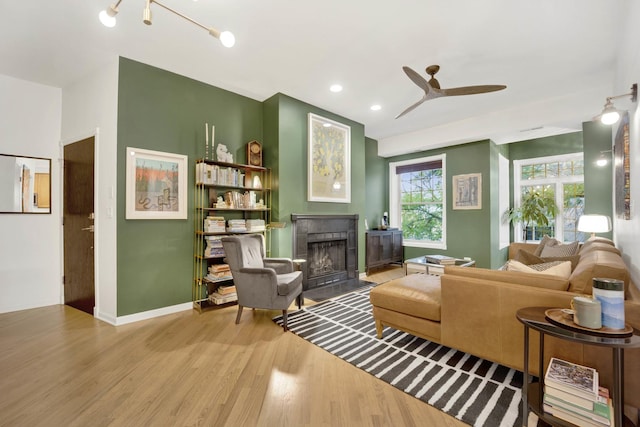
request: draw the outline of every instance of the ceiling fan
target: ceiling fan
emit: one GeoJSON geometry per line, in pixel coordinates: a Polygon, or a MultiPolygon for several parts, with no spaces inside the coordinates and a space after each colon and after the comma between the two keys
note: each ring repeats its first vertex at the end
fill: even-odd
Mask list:
{"type": "Polygon", "coordinates": [[[445,89],[441,89],[439,82],[434,76],[440,69],[440,65],[431,65],[426,68],[426,72],[432,78],[428,81],[414,70],[407,66],[403,66],[403,70],[414,83],[424,91],[424,95],[422,99],[410,106],[398,115],[396,119],[408,113],[423,103],[428,100],[446,96],[452,96],[467,95],[491,92],[505,89],[506,85],[484,85],[460,87],[445,89]]]}

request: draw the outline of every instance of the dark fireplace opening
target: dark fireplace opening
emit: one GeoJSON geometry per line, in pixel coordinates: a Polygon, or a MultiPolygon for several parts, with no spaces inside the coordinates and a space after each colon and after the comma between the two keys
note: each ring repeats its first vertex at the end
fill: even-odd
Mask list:
{"type": "Polygon", "coordinates": [[[331,241],[313,242],[309,243],[308,254],[308,280],[318,286],[324,285],[346,279],[346,240],[340,240],[338,241],[331,241]]]}

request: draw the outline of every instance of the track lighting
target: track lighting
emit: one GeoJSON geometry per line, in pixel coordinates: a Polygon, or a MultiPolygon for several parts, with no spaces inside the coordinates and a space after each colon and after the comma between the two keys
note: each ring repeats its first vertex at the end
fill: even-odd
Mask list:
{"type": "Polygon", "coordinates": [[[100,12],[99,18],[103,25],[110,28],[116,26],[116,20],[115,16],[118,12],[118,7],[122,0],[118,0],[116,4],[111,4],[107,9],[100,12]]]}
{"type": "MultiPolygon", "coordinates": [[[[185,15],[155,0],[145,0],[146,2],[143,12],[143,22],[147,25],[152,25],[152,21],[151,4],[153,3],[178,16],[208,31],[209,34],[219,39],[223,46],[228,47],[234,46],[235,42],[235,37],[230,31],[220,31],[212,27],[207,27],[185,15]]],[[[115,26],[116,22],[115,16],[118,12],[118,7],[122,0],[118,0],[116,4],[112,4],[105,10],[99,13],[99,20],[107,27],[111,27],[115,26]]]]}
{"type": "Polygon", "coordinates": [[[612,100],[625,97],[630,96],[633,103],[637,102],[637,83],[634,83],[631,88],[631,92],[625,94],[609,97],[606,98],[606,102],[602,113],[598,116],[595,118],[598,119],[605,125],[610,125],[615,123],[619,120],[620,116],[619,112],[614,106],[612,100]]]}

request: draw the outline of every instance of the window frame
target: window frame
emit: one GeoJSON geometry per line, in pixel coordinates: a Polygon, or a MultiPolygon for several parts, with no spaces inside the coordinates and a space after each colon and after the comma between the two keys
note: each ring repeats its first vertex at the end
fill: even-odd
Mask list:
{"type": "MultiPolygon", "coordinates": [[[[582,175],[573,175],[564,177],[560,176],[549,178],[544,178],[532,180],[524,180],[521,178],[522,174],[522,167],[535,164],[557,162],[582,160],[584,165],[584,153],[580,152],[576,152],[559,155],[547,156],[516,160],[513,161],[513,194],[514,206],[520,206],[522,186],[555,185],[555,200],[559,210],[555,218],[555,228],[554,233],[557,240],[559,235],[563,241],[564,233],[564,223],[563,219],[564,207],[563,199],[564,197],[564,184],[584,183],[584,168],[582,175]]],[[[522,242],[523,228],[523,224],[519,222],[514,225],[514,242],[522,242]]],[[[528,240],[528,242],[537,242],[537,240],[528,240]]]]}
{"type": "Polygon", "coordinates": [[[446,163],[446,153],[437,155],[393,162],[389,162],[389,201],[390,227],[402,228],[400,209],[401,195],[401,181],[395,167],[421,163],[426,163],[434,161],[440,161],[442,165],[442,211],[443,215],[442,222],[442,241],[438,242],[409,239],[403,236],[403,246],[410,247],[428,248],[446,250],[447,246],[446,220],[447,218],[447,186],[446,163]]]}

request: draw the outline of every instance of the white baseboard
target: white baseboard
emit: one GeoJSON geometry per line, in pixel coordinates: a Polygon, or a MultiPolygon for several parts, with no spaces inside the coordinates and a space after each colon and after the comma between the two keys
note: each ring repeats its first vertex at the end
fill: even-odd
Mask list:
{"type": "Polygon", "coordinates": [[[124,316],[118,316],[115,321],[99,318],[112,324],[118,326],[135,322],[145,320],[170,314],[193,309],[193,302],[189,302],[185,303],[142,312],[124,316]]]}

